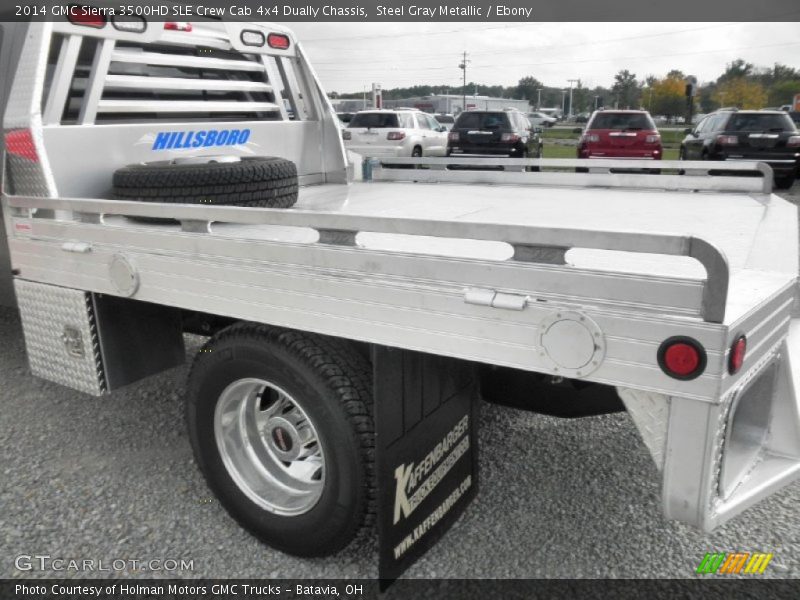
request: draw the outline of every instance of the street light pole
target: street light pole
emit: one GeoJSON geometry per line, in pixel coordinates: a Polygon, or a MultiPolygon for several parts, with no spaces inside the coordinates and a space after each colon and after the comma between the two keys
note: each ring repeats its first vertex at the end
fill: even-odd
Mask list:
{"type": "Polygon", "coordinates": [[[565,102],[567,91],[568,90],[562,90],[562,116],[563,118],[566,109],[565,102]]]}
{"type": "Polygon", "coordinates": [[[571,119],[573,112],[573,83],[578,83],[581,81],[578,79],[570,79],[566,80],[570,83],[569,94],[570,99],[569,110],[569,118],[571,119]]]}
{"type": "Polygon", "coordinates": [[[537,91],[537,105],[536,107],[537,111],[541,109],[541,92],[544,88],[538,88],[537,91]]]}

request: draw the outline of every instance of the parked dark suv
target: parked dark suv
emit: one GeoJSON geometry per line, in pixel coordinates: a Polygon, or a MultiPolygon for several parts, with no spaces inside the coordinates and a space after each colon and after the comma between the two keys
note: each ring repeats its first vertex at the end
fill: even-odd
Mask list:
{"type": "Polygon", "coordinates": [[[540,136],[523,113],[517,110],[475,110],[462,112],[457,118],[448,136],[447,155],[485,155],[539,158],[542,152],[542,142],[540,136]]]}
{"type": "Polygon", "coordinates": [[[687,134],[680,147],[680,160],[736,160],[747,159],[764,161],[773,168],[776,188],[789,188],[800,173],[800,134],[789,115],[782,111],[752,111],[725,109],[708,115],[699,122],[693,130],[686,129],[687,134]]]}

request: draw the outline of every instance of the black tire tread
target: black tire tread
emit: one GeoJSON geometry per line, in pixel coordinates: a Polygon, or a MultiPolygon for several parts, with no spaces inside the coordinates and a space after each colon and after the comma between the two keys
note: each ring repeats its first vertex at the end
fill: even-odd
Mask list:
{"type": "MultiPolygon", "coordinates": [[[[248,322],[240,322],[225,328],[206,342],[192,363],[188,378],[187,420],[189,417],[189,405],[196,396],[194,386],[196,370],[202,370],[205,359],[211,355],[215,347],[230,340],[242,339],[281,346],[320,375],[335,393],[347,417],[359,446],[365,477],[360,513],[354,521],[356,525],[353,531],[346,535],[341,536],[345,543],[374,527],[377,511],[377,482],[375,468],[375,433],[372,398],[372,369],[370,363],[346,340],[311,333],[248,322]]],[[[190,435],[195,456],[199,455],[196,445],[200,442],[190,435]]]]}
{"type": "Polygon", "coordinates": [[[288,208],[296,203],[298,192],[297,170],[293,162],[278,157],[246,157],[239,162],[184,165],[148,164],[127,166],[119,169],[113,174],[113,194],[116,199],[149,202],[178,203],[281,208],[288,208]]]}

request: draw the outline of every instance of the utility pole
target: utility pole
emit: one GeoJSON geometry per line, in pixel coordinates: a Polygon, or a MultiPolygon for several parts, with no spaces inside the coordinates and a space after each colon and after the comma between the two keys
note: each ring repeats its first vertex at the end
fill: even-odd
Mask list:
{"type": "Polygon", "coordinates": [[[686,85],[685,88],[686,101],[687,105],[686,124],[691,125],[692,121],[694,100],[697,90],[697,78],[692,75],[688,75],[685,80],[686,85]]]}
{"type": "Polygon", "coordinates": [[[459,67],[462,71],[462,110],[466,110],[466,77],[467,63],[470,62],[467,58],[467,53],[468,52],[464,51],[462,57],[462,61],[459,65],[459,67]]]}
{"type": "Polygon", "coordinates": [[[599,95],[595,95],[594,98],[595,102],[594,103],[594,109],[595,111],[598,110],[599,99],[600,97],[599,95]]]}
{"type": "Polygon", "coordinates": [[[564,118],[564,114],[566,110],[565,102],[567,91],[568,90],[562,90],[562,118],[564,118]]]}
{"type": "Polygon", "coordinates": [[[573,83],[580,83],[580,79],[570,79],[566,80],[570,83],[569,94],[570,99],[569,108],[569,113],[568,118],[571,119],[573,112],[573,83]]]}
{"type": "Polygon", "coordinates": [[[541,92],[544,88],[537,88],[537,105],[536,107],[537,111],[540,110],[541,106],[541,92]]]}

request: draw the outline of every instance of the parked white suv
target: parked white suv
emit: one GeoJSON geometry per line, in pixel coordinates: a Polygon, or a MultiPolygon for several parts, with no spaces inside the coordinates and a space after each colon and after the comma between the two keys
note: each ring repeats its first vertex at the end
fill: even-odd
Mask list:
{"type": "Polygon", "coordinates": [[[354,115],[347,127],[342,133],[346,148],[351,151],[366,157],[378,157],[445,156],[447,147],[447,131],[433,116],[415,109],[379,109],[362,111],[354,115]]]}
{"type": "Polygon", "coordinates": [[[547,114],[539,112],[532,112],[527,114],[528,119],[534,127],[551,127],[557,122],[556,118],[547,115],[547,114]]]}

